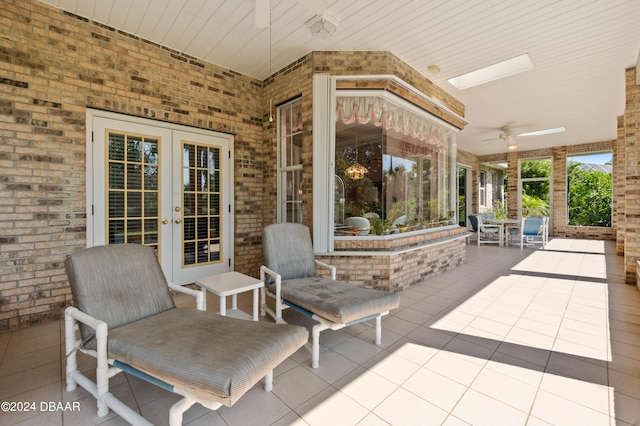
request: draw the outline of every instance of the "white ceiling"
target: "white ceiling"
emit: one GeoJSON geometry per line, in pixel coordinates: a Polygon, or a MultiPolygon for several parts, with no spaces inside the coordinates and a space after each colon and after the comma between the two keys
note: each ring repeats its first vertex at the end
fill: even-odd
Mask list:
{"type": "Polygon", "coordinates": [[[314,50],[377,50],[390,51],[465,104],[468,126],[459,135],[459,148],[479,155],[507,151],[505,142],[481,142],[498,136],[500,127],[511,124],[515,133],[565,126],[568,131],[559,134],[517,138],[520,150],[616,139],[617,117],[623,114],[625,106],[625,68],[636,65],[640,44],[640,1],[636,0],[420,0],[271,0],[271,28],[259,29],[254,24],[254,0],[41,0],[46,3],[244,74],[261,79],[314,50]],[[532,71],[461,91],[449,84],[446,79],[523,54],[529,54],[536,67],[532,71]],[[314,39],[304,23],[316,13],[324,10],[341,21],[336,34],[327,40],[314,39]],[[435,63],[441,71],[434,75],[426,68],[435,63]]]}

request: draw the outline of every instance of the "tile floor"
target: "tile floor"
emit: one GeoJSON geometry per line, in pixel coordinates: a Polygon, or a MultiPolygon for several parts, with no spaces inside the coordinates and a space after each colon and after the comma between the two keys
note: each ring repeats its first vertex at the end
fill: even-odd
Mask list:
{"type": "MultiPolygon", "coordinates": [[[[234,406],[213,412],[196,405],[186,412],[184,424],[195,425],[465,425],[640,425],[640,294],[635,287],[623,284],[623,266],[612,242],[554,239],[545,250],[468,246],[466,264],[401,292],[402,305],[383,320],[383,344],[379,347],[372,344],[373,332],[362,325],[322,334],[321,368],[310,369],[308,352],[302,348],[275,371],[274,390],[269,394],[257,385],[234,406]]],[[[34,412],[0,412],[1,425],[114,425],[126,423],[114,413],[97,419],[94,400],[83,391],[66,392],[64,382],[63,326],[58,322],[0,335],[0,401],[28,402],[36,405],[34,412]],[[78,401],[79,412],[63,412],[46,409],[49,402],[78,401]]],[[[122,373],[112,380],[112,392],[157,425],[167,424],[169,406],[177,397],[122,373]]],[[[305,322],[292,311],[288,317],[291,322],[305,322]]],[[[214,310],[218,299],[209,295],[208,303],[214,310]]],[[[241,305],[248,309],[248,299],[240,298],[241,305]]]]}

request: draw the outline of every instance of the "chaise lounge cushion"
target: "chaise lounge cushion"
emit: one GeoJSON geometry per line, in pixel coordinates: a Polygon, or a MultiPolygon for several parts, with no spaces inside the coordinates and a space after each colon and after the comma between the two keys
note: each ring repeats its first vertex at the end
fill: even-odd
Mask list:
{"type": "MultiPolygon", "coordinates": [[[[281,292],[282,298],[333,322],[345,324],[397,308],[400,302],[399,295],[376,290],[363,288],[341,281],[335,281],[327,278],[315,277],[307,277],[286,280],[282,282],[281,292]]],[[[269,284],[270,291],[275,291],[275,284],[269,284]]]]}
{"type": "MultiPolygon", "coordinates": [[[[171,309],[175,307],[166,279],[158,262],[153,248],[135,244],[116,244],[118,245],[97,246],[90,249],[78,251],[66,259],[65,266],[75,306],[82,311],[105,322],[110,329],[171,309]],[[136,285],[126,285],[133,282],[136,285]]],[[[87,340],[94,332],[81,323],[82,338],[87,340]]]]}
{"type": "Polygon", "coordinates": [[[258,381],[296,350],[307,342],[308,332],[303,327],[235,319],[193,309],[172,309],[108,331],[108,355],[133,367],[177,387],[191,391],[196,395],[212,398],[226,406],[231,406],[258,381]]]}

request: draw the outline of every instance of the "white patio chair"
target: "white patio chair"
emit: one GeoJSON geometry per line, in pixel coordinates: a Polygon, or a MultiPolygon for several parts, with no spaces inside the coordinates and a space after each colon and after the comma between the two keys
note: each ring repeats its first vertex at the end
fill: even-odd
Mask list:
{"type": "Polygon", "coordinates": [[[523,218],[520,227],[520,246],[521,251],[525,245],[530,246],[536,244],[540,244],[544,248],[546,247],[547,241],[545,225],[547,218],[543,216],[531,217],[523,218]]]}
{"type": "Polygon", "coordinates": [[[281,312],[288,307],[318,322],[312,328],[312,367],[316,369],[319,365],[319,342],[320,332],[328,329],[335,330],[355,324],[375,319],[375,344],[381,344],[381,317],[399,306],[400,299],[397,294],[366,288],[336,280],[336,267],[315,260],[308,226],[296,223],[277,223],[265,227],[263,231],[263,256],[265,264],[261,268],[261,278],[265,284],[262,290],[262,315],[269,314],[278,323],[285,323],[281,312]],[[316,267],[326,268],[330,270],[331,278],[317,276],[316,267]],[[271,309],[267,304],[267,296],[275,300],[275,309],[271,309]]]}
{"type": "Polygon", "coordinates": [[[469,220],[471,227],[470,232],[475,233],[477,241],[478,246],[482,244],[492,243],[496,243],[501,244],[501,232],[502,226],[498,224],[484,224],[480,215],[469,215],[469,220]]]}

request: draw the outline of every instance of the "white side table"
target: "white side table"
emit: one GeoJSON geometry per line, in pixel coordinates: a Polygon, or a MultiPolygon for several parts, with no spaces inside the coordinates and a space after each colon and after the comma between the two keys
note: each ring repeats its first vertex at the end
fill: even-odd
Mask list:
{"type": "MultiPolygon", "coordinates": [[[[220,314],[224,316],[227,315],[239,318],[258,320],[259,294],[259,289],[264,286],[263,282],[258,279],[236,272],[227,272],[219,274],[207,276],[198,279],[194,282],[202,288],[211,292],[219,296],[220,300],[220,314]],[[253,289],[253,317],[237,309],[237,294],[253,289]],[[226,305],[226,296],[232,296],[232,308],[227,312],[226,305]]],[[[206,290],[204,293],[204,303],[206,308],[206,290]]]]}

